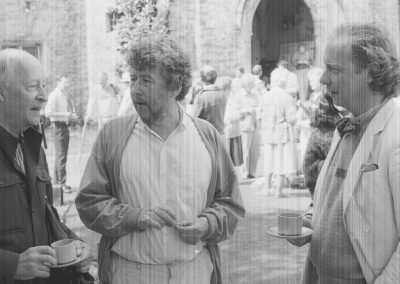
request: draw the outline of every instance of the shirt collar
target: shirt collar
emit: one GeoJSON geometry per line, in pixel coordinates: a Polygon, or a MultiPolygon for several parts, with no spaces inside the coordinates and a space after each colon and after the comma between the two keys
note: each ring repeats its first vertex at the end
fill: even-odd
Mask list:
{"type": "MultiPolygon", "coordinates": [[[[187,126],[189,122],[189,119],[180,103],[176,103],[178,104],[179,120],[177,127],[173,130],[176,131],[180,131],[178,132],[184,131],[184,130],[187,126]]],[[[141,115],[138,115],[137,122],[138,123],[143,127],[151,132],[153,131],[148,127],[149,126],[145,123],[144,123],[140,116],[141,115]]]]}

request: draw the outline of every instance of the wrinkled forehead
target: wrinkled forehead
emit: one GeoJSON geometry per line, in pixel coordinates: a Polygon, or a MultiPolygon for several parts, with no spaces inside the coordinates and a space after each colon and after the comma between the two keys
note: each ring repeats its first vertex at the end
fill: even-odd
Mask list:
{"type": "Polygon", "coordinates": [[[141,68],[130,67],[130,73],[132,77],[132,75],[139,76],[150,76],[156,79],[157,78],[161,77],[164,78],[165,73],[160,65],[156,65],[154,66],[148,65],[148,66],[141,68]]]}
{"type": "Polygon", "coordinates": [[[33,58],[22,58],[20,59],[11,59],[7,62],[6,71],[10,79],[18,80],[24,82],[31,81],[44,80],[45,76],[44,68],[39,61],[33,58]]]}

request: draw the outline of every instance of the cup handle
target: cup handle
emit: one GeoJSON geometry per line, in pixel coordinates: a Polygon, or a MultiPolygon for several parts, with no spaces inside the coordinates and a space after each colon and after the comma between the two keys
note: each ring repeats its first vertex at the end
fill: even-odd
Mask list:
{"type": "Polygon", "coordinates": [[[76,252],[76,257],[79,258],[83,253],[83,246],[81,241],[79,240],[74,240],[74,244],[76,252]]]}

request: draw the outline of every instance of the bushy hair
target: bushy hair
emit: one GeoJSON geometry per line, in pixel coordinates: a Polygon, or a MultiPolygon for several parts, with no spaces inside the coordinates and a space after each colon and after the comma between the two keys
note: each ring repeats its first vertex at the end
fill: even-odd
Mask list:
{"type": "Polygon", "coordinates": [[[358,69],[363,70],[367,69],[372,80],[369,84],[370,88],[374,91],[381,92],[385,97],[396,96],[396,90],[399,84],[400,78],[400,70],[395,47],[386,30],[375,24],[366,23],[368,24],[345,24],[338,27],[335,32],[336,36],[349,38],[351,46],[353,62],[358,69]]]}
{"type": "Polygon", "coordinates": [[[191,66],[189,58],[175,41],[166,35],[155,34],[142,37],[131,45],[126,54],[128,65],[136,70],[141,71],[151,68],[159,67],[168,89],[172,91],[177,91],[181,86],[181,90],[176,98],[177,102],[183,100],[191,86],[191,66]]]}

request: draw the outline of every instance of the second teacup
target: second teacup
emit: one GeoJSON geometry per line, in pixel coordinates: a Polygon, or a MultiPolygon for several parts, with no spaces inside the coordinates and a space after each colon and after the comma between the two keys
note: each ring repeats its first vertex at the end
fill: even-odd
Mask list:
{"type": "Polygon", "coordinates": [[[290,212],[286,212],[284,213],[280,213],[278,216],[278,233],[281,235],[286,235],[291,236],[300,235],[302,231],[303,221],[302,215],[298,213],[290,212]]]}

